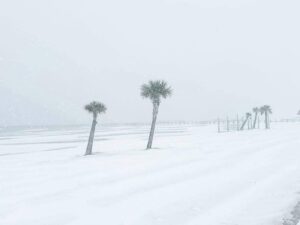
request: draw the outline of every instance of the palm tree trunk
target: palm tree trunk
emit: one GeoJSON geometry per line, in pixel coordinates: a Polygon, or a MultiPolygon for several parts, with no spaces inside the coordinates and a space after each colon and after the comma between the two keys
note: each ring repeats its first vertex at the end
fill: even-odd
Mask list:
{"type": "Polygon", "coordinates": [[[266,111],[265,114],[265,128],[268,129],[268,116],[266,111]]]}
{"type": "Polygon", "coordinates": [[[248,120],[248,118],[246,118],[241,127],[240,130],[244,130],[244,128],[248,120]]]}
{"type": "Polygon", "coordinates": [[[254,130],[256,127],[257,120],[258,114],[256,111],[255,116],[254,122],[253,125],[254,130]]]}
{"type": "Polygon", "coordinates": [[[86,155],[91,155],[92,153],[93,144],[95,131],[96,126],[97,122],[96,117],[93,118],[92,126],[90,132],[88,143],[86,150],[85,156],[86,155]]]}
{"type": "Polygon", "coordinates": [[[151,149],[152,147],[152,146],[154,135],[156,123],[158,112],[159,105],[154,103],[153,105],[153,109],[152,122],[151,128],[148,141],[147,148],[147,149],[151,149]]]}

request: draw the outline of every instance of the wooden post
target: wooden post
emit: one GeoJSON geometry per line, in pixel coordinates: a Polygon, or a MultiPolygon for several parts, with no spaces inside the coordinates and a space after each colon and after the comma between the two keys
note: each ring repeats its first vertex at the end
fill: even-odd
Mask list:
{"type": "Polygon", "coordinates": [[[227,121],[227,132],[231,131],[230,130],[229,125],[229,120],[228,115],[226,119],[227,121]]]}
{"type": "Polygon", "coordinates": [[[218,133],[220,133],[221,132],[220,127],[220,120],[219,117],[217,121],[219,122],[217,122],[218,124],[218,133]]]}

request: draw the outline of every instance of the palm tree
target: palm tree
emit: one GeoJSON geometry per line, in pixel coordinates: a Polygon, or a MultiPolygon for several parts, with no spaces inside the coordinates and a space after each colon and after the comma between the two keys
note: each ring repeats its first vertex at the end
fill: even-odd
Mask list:
{"type": "Polygon", "coordinates": [[[246,118],[241,127],[240,130],[244,130],[244,128],[247,122],[252,115],[251,113],[246,113],[246,118]]]}
{"type": "Polygon", "coordinates": [[[168,86],[167,82],[160,80],[156,81],[149,81],[148,83],[141,86],[141,96],[145,98],[149,98],[152,102],[153,106],[152,123],[148,141],[147,148],[147,149],[151,149],[154,135],[156,122],[159,108],[161,101],[162,98],[166,99],[168,97],[172,95],[172,91],[171,87],[168,86]]]}
{"type": "Polygon", "coordinates": [[[89,104],[85,106],[85,110],[89,111],[88,112],[93,114],[93,119],[92,126],[90,132],[89,141],[88,139],[88,144],[87,146],[85,155],[91,155],[92,153],[93,143],[94,139],[94,135],[97,122],[97,119],[98,115],[99,115],[106,112],[106,110],[107,110],[105,105],[99,102],[94,101],[89,104]]]}
{"type": "Polygon", "coordinates": [[[263,116],[264,113],[265,117],[265,127],[266,129],[270,129],[270,127],[269,114],[273,113],[272,112],[272,110],[270,106],[269,105],[265,105],[261,107],[260,110],[260,111],[263,116]]]}
{"type": "Polygon", "coordinates": [[[260,111],[261,110],[257,107],[253,108],[253,110],[254,114],[255,112],[255,116],[253,126],[254,130],[256,127],[257,120],[258,118],[258,114],[260,111]]]}

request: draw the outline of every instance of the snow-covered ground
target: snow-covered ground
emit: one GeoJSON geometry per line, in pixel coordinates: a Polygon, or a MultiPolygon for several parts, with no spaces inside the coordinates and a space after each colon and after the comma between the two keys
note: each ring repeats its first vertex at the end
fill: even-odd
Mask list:
{"type": "Polygon", "coordinates": [[[158,126],[153,150],[144,151],[149,128],[145,126],[124,126],[98,127],[94,148],[95,156],[83,157],[90,127],[80,127],[37,129],[0,129],[0,225],[7,225],[203,225],[283,225],[283,218],[287,217],[300,198],[300,123],[273,124],[272,130],[256,130],[217,134],[215,126],[162,125],[158,126]]]}

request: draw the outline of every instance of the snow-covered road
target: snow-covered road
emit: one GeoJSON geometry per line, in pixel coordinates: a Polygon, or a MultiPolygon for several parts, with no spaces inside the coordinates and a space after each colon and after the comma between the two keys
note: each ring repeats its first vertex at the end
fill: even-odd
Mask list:
{"type": "Polygon", "coordinates": [[[94,148],[95,155],[83,158],[89,127],[37,129],[2,130],[0,134],[0,224],[13,225],[163,225],[282,225],[283,218],[287,217],[300,198],[300,123],[283,124],[274,124],[272,130],[256,130],[217,134],[215,126],[170,125],[159,126],[153,150],[145,151],[148,127],[140,126],[131,126],[99,127],[94,148]]]}

